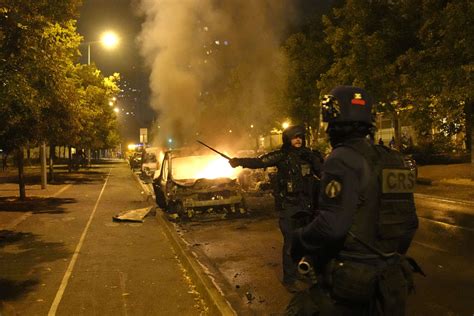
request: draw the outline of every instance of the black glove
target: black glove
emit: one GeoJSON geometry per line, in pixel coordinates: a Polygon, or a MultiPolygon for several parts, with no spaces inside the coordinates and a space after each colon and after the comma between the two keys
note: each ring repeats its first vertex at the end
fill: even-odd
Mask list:
{"type": "Polygon", "coordinates": [[[233,158],[229,160],[229,164],[234,168],[239,167],[237,166],[241,166],[241,160],[238,158],[233,158]]]}
{"type": "Polygon", "coordinates": [[[297,230],[292,233],[291,240],[290,255],[293,261],[295,262],[299,262],[302,257],[306,254],[306,251],[304,247],[301,242],[300,236],[300,232],[301,231],[297,230]]]}

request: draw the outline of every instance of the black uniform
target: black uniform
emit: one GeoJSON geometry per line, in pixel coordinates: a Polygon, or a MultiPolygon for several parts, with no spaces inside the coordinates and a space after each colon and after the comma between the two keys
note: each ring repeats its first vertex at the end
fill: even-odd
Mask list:
{"type": "Polygon", "coordinates": [[[322,159],[319,153],[304,146],[304,128],[299,126],[292,126],[285,130],[283,134],[283,144],[281,149],[268,153],[257,158],[234,158],[230,162],[233,167],[240,166],[254,169],[258,168],[277,167],[277,174],[276,185],[274,194],[275,198],[275,207],[279,212],[279,221],[280,229],[283,235],[284,241],[282,253],[283,263],[283,283],[287,284],[291,284],[296,281],[298,276],[295,263],[291,260],[290,253],[291,239],[292,233],[296,228],[301,227],[310,222],[313,217],[314,200],[318,193],[322,159]],[[297,136],[301,136],[303,141],[303,146],[299,148],[291,147],[291,138],[297,136]]]}
{"type": "Polygon", "coordinates": [[[318,214],[310,224],[298,230],[295,234],[291,252],[294,259],[310,254],[319,280],[309,291],[298,293],[287,307],[286,315],[404,315],[406,296],[413,286],[412,277],[412,269],[405,256],[418,225],[413,196],[415,180],[414,174],[404,166],[403,157],[397,152],[386,147],[372,144],[365,136],[369,131],[371,121],[370,114],[370,100],[363,89],[351,87],[340,87],[333,90],[333,97],[338,104],[329,107],[330,116],[324,119],[330,123],[328,130],[333,150],[323,165],[318,214]],[[349,115],[348,111],[357,111],[349,115]]]}

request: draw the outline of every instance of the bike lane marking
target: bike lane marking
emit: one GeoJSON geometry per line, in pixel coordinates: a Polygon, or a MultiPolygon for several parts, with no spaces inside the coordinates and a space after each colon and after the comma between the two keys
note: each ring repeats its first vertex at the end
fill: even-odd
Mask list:
{"type": "MultiPolygon", "coordinates": [[[[24,221],[32,215],[33,215],[33,212],[27,212],[22,215],[23,216],[18,217],[9,223],[5,225],[0,225],[0,230],[12,230],[18,225],[24,221]]],[[[72,186],[72,184],[68,184],[56,192],[56,193],[49,196],[46,196],[46,198],[52,197],[56,197],[58,196],[70,187],[72,186]]]]}
{"type": "Polygon", "coordinates": [[[100,193],[95,204],[87,223],[82,233],[78,243],[63,278],[54,300],[52,304],[48,313],[48,316],[52,316],[56,315],[57,310],[69,281],[80,251],[84,242],[85,238],[87,234],[93,218],[95,214],[109,178],[112,169],[109,169],[109,173],[108,173],[100,193]]]}

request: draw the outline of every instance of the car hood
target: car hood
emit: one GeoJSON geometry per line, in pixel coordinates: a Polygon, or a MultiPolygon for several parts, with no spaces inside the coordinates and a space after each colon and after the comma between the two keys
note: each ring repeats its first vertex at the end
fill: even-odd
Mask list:
{"type": "Polygon", "coordinates": [[[236,179],[224,178],[206,179],[208,178],[201,178],[199,179],[173,180],[176,185],[194,189],[195,190],[205,190],[210,191],[214,189],[217,190],[221,190],[226,188],[237,187],[238,185],[236,179]]]}

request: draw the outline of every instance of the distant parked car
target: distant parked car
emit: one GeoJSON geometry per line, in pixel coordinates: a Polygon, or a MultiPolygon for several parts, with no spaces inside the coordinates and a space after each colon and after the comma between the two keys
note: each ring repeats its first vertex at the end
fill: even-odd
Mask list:
{"type": "Polygon", "coordinates": [[[142,159],[142,155],[141,152],[134,152],[129,158],[129,160],[130,168],[134,171],[141,168],[142,159]]]}
{"type": "Polygon", "coordinates": [[[158,158],[159,154],[159,149],[156,147],[149,147],[151,148],[147,148],[142,152],[141,175],[142,179],[147,180],[151,180],[159,166],[158,158]]]}
{"type": "Polygon", "coordinates": [[[158,206],[169,213],[176,214],[183,219],[190,219],[197,215],[208,214],[218,214],[226,216],[242,215],[247,212],[244,199],[241,192],[241,187],[236,178],[223,174],[221,177],[219,173],[220,167],[234,172],[226,160],[219,156],[211,155],[198,155],[189,153],[185,151],[174,150],[165,152],[160,173],[153,181],[153,188],[158,206]],[[209,176],[207,172],[214,173],[209,176]]]}

